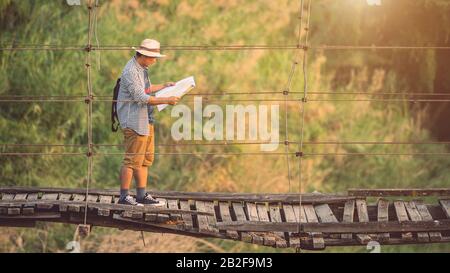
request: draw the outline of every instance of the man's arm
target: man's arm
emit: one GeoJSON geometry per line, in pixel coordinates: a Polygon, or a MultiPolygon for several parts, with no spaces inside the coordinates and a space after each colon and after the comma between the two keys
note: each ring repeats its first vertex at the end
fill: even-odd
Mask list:
{"type": "Polygon", "coordinates": [[[173,97],[175,96],[169,97],[159,97],[159,98],[151,96],[148,100],[148,104],[152,105],[156,105],[165,104],[173,105],[177,104],[180,98],[178,97],[173,97]]]}

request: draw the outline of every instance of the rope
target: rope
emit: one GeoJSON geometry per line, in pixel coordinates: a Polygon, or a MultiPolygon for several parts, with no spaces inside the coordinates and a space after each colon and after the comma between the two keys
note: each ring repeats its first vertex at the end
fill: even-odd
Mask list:
{"type": "MultiPolygon", "coordinates": [[[[229,51],[252,50],[294,50],[306,47],[306,45],[166,45],[162,45],[160,50],[171,51],[229,51]]],[[[450,46],[391,46],[361,45],[312,45],[307,48],[313,50],[450,50],[450,46]]],[[[0,51],[10,51],[39,50],[43,51],[48,50],[86,50],[85,45],[62,45],[40,44],[32,44],[10,45],[4,44],[0,46],[0,51]]],[[[90,50],[99,51],[104,51],[133,50],[133,47],[137,47],[140,45],[104,45],[102,46],[92,46],[90,50]]]]}
{"type": "MultiPolygon", "coordinates": [[[[301,226],[301,219],[303,219],[302,201],[303,181],[303,158],[304,154],[303,151],[304,131],[305,117],[305,113],[307,98],[308,79],[307,76],[307,50],[304,50],[303,53],[302,67],[303,75],[303,99],[299,101],[301,101],[301,111],[300,140],[298,148],[298,152],[297,156],[299,157],[299,162],[298,166],[299,170],[299,213],[298,226],[297,233],[300,234],[301,226]]],[[[311,10],[311,1],[308,1],[307,23],[305,29],[305,43],[307,46],[308,42],[309,33],[311,10]]],[[[304,7],[303,4],[303,0],[302,1],[302,12],[304,7]]]]}
{"type": "MultiPolygon", "coordinates": [[[[446,156],[450,155],[450,152],[435,152],[426,153],[428,152],[408,153],[339,153],[309,153],[289,152],[289,155],[294,155],[297,157],[320,156],[389,156],[446,156]]],[[[208,153],[202,152],[197,153],[193,152],[184,152],[180,153],[127,153],[125,155],[152,155],[150,154],[159,155],[179,155],[183,156],[185,155],[208,156],[237,156],[244,155],[242,156],[253,155],[265,155],[269,156],[276,155],[278,156],[285,155],[287,154],[284,152],[245,152],[233,153],[229,152],[225,153],[216,153],[212,152],[208,153]]],[[[82,155],[86,156],[86,153],[39,153],[17,152],[5,152],[0,154],[0,156],[67,156],[82,155]]],[[[99,155],[102,156],[124,156],[125,153],[101,153],[93,152],[90,157],[99,155]]]]}
{"type": "MultiPolygon", "coordinates": [[[[285,149],[287,166],[288,176],[288,192],[291,192],[291,171],[289,157],[289,145],[288,138],[289,140],[288,121],[288,96],[291,89],[292,83],[299,57],[300,50],[296,50],[288,77],[286,88],[283,90],[282,94],[284,95],[285,117],[285,149]]],[[[300,46],[302,30],[303,4],[303,0],[301,0],[299,10],[299,20],[297,34],[297,49],[304,49],[300,46]]]]}
{"type": "MultiPolygon", "coordinates": [[[[85,204],[84,221],[84,225],[87,225],[88,204],[89,187],[92,179],[93,165],[92,126],[92,99],[87,99],[86,103],[88,104],[88,113],[87,117],[88,133],[87,145],[88,153],[87,152],[88,160],[87,172],[86,191],[85,204]]],[[[93,28],[93,16],[96,17],[96,11],[97,5],[92,6],[92,0],[89,0],[88,4],[88,35],[87,42],[86,59],[87,81],[87,98],[92,98],[93,94],[92,90],[91,67],[91,49],[90,51],[93,28]]]]}

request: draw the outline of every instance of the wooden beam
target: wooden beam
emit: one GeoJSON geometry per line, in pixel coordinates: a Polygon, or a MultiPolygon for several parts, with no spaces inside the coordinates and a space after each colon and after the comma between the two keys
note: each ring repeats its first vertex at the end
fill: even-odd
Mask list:
{"type": "MultiPolygon", "coordinates": [[[[337,223],[303,223],[301,226],[301,232],[344,233],[368,233],[391,232],[416,232],[439,231],[450,231],[450,219],[444,219],[444,220],[408,222],[371,222],[337,223]]],[[[221,222],[216,224],[220,229],[224,229],[240,231],[271,232],[277,231],[280,232],[296,232],[299,224],[286,222],[281,223],[267,222],[241,221],[237,221],[235,222],[221,222]]]]}
{"type": "MultiPolygon", "coordinates": [[[[245,201],[252,202],[268,202],[299,203],[299,194],[281,194],[259,193],[237,193],[215,192],[191,192],[169,191],[150,191],[149,193],[156,198],[163,198],[185,200],[214,201],[218,200],[222,201],[241,202],[245,201]]],[[[355,199],[355,197],[341,194],[319,194],[307,193],[302,195],[302,204],[340,203],[350,200],[355,199]]],[[[57,188],[20,187],[1,187],[0,192],[5,193],[31,193],[35,192],[56,193],[85,194],[85,189],[57,188]]],[[[88,193],[99,195],[110,195],[119,196],[119,192],[116,190],[106,190],[90,189],[88,193]]]]}
{"type": "Polygon", "coordinates": [[[348,189],[348,196],[370,196],[374,197],[391,196],[411,196],[415,197],[426,196],[450,196],[450,188],[433,188],[427,189],[416,188],[412,189],[348,189]]]}

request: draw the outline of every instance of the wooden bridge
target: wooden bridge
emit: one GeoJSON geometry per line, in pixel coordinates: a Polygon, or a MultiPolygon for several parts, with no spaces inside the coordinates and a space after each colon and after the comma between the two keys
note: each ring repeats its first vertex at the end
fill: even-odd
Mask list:
{"type": "Polygon", "coordinates": [[[118,204],[118,192],[111,190],[90,190],[88,196],[84,189],[2,187],[0,191],[0,226],[25,227],[33,227],[37,221],[83,224],[151,232],[168,233],[199,237],[210,237],[233,240],[280,248],[323,249],[327,246],[340,246],[363,245],[374,240],[382,244],[415,244],[446,243],[450,242],[450,189],[362,190],[349,190],[347,194],[303,194],[300,202],[298,194],[241,194],[235,193],[151,192],[153,196],[166,201],[167,208],[137,207],[118,204]],[[434,201],[427,204],[423,199],[434,201]],[[374,202],[368,203],[372,198],[374,202]]]}

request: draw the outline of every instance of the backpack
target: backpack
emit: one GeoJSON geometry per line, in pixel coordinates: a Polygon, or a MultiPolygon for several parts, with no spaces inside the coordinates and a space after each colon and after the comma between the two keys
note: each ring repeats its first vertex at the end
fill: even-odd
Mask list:
{"type": "Polygon", "coordinates": [[[116,84],[113,91],[113,98],[111,112],[112,132],[117,132],[119,125],[120,124],[118,119],[117,108],[117,103],[118,95],[120,87],[120,78],[118,78],[116,82],[116,84]]]}

